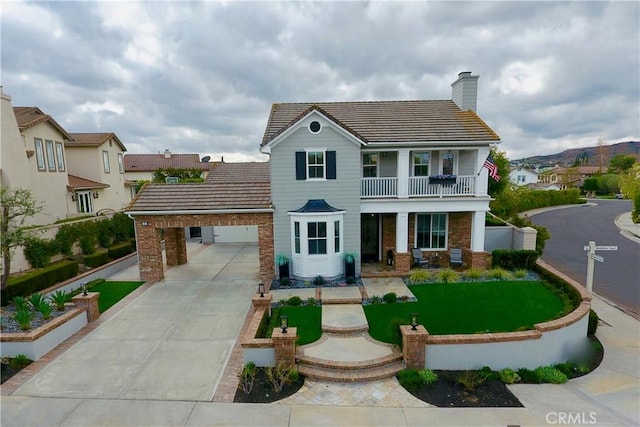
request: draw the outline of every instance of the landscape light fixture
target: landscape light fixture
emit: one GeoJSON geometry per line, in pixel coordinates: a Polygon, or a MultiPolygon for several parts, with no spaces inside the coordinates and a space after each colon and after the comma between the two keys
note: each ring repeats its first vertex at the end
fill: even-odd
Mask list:
{"type": "Polygon", "coordinates": [[[414,313],[416,312],[412,313],[411,314],[411,328],[414,332],[415,331],[417,330],[418,320],[418,313],[414,313]]]}
{"type": "Polygon", "coordinates": [[[285,315],[281,315],[280,318],[280,322],[281,332],[283,333],[287,333],[288,325],[288,317],[285,315]]]}
{"type": "Polygon", "coordinates": [[[260,297],[264,297],[265,287],[264,283],[260,282],[258,285],[258,292],[260,295],[260,297]]]}
{"type": "Polygon", "coordinates": [[[87,288],[86,283],[82,283],[81,286],[82,284],[82,294],[83,296],[87,296],[88,295],[88,291],[87,288]]]}
{"type": "Polygon", "coordinates": [[[94,192],[93,194],[93,198],[96,199],[98,199],[99,195],[99,194],[98,192],[94,192]]]}

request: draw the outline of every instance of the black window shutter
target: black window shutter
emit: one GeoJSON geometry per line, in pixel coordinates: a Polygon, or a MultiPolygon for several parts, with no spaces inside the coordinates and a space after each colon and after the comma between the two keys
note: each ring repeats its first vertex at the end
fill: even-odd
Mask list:
{"type": "Polygon", "coordinates": [[[328,151],[326,152],[327,162],[327,179],[336,179],[336,151],[328,151]]]}
{"type": "Polygon", "coordinates": [[[306,153],[304,152],[297,152],[295,153],[296,157],[296,180],[305,180],[306,178],[306,153]]]}

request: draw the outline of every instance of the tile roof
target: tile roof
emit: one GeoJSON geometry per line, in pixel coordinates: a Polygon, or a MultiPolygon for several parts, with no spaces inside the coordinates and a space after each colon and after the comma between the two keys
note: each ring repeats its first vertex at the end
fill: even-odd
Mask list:
{"type": "Polygon", "coordinates": [[[97,147],[110,140],[111,139],[115,140],[122,150],[122,151],[126,151],[126,147],[112,131],[108,133],[70,133],[72,140],[65,143],[65,148],[74,147],[89,147],[93,146],[97,147]]]}
{"type": "Polygon", "coordinates": [[[165,158],[165,154],[126,154],[124,157],[124,164],[125,172],[152,172],[161,168],[163,169],[174,168],[178,169],[183,168],[194,168],[206,171],[210,169],[212,163],[201,162],[198,154],[172,154],[169,158],[165,158]]]}
{"type": "Polygon", "coordinates": [[[127,211],[140,213],[152,211],[193,211],[230,210],[265,209],[271,208],[271,201],[269,171],[269,163],[216,163],[205,182],[200,184],[149,184],[144,187],[128,207],[127,211]]]}
{"type": "Polygon", "coordinates": [[[106,188],[110,187],[110,185],[87,179],[80,177],[74,175],[68,174],[68,185],[67,187],[69,191],[76,190],[80,190],[102,188],[106,188]]]}
{"type": "Polygon", "coordinates": [[[50,116],[44,113],[37,107],[13,107],[14,114],[19,128],[21,131],[37,125],[37,124],[48,121],[67,139],[71,139],[70,134],[50,116]]]}
{"type": "Polygon", "coordinates": [[[261,146],[266,145],[314,109],[324,114],[341,126],[365,142],[394,143],[432,141],[499,141],[499,136],[481,119],[472,110],[462,111],[452,100],[426,100],[424,101],[383,101],[308,103],[287,103],[273,104],[261,146]]]}

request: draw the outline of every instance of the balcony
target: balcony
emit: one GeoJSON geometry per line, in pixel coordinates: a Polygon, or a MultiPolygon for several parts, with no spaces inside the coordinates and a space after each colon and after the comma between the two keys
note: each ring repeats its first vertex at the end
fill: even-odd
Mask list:
{"type": "MultiPolygon", "coordinates": [[[[407,197],[450,197],[471,196],[475,195],[476,176],[457,176],[454,183],[442,184],[430,179],[429,177],[408,177],[407,187],[407,197]]],[[[398,197],[398,177],[382,177],[380,178],[361,178],[361,198],[379,198],[398,197]]]]}

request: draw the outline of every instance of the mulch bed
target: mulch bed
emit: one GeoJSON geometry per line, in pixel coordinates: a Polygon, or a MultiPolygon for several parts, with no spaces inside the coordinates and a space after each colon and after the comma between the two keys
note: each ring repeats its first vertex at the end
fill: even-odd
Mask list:
{"type": "Polygon", "coordinates": [[[4,360],[0,365],[1,380],[0,383],[3,383],[15,375],[23,369],[10,366],[9,362],[5,363],[4,360]]]}
{"type": "Polygon", "coordinates": [[[462,386],[456,383],[457,378],[461,373],[461,371],[455,371],[437,370],[438,380],[434,383],[429,385],[425,385],[416,390],[409,390],[410,393],[419,399],[438,407],[524,407],[520,402],[501,381],[495,380],[486,381],[476,387],[473,392],[468,392],[464,390],[462,386]]]}
{"type": "Polygon", "coordinates": [[[295,394],[304,384],[304,377],[300,376],[298,381],[285,384],[282,391],[278,393],[274,391],[266,376],[266,370],[258,367],[252,391],[248,394],[244,393],[239,387],[234,398],[234,402],[243,403],[269,403],[277,401],[295,394]]]}

